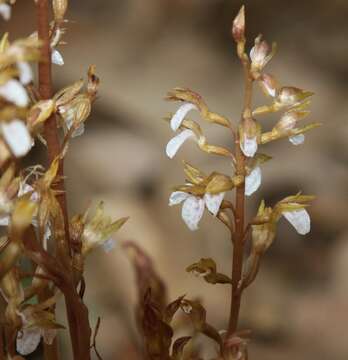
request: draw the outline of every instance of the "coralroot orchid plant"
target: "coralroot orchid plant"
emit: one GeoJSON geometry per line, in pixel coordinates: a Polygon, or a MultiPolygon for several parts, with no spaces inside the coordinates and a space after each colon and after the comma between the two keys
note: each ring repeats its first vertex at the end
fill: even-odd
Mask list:
{"type": "MultiPolygon", "coordinates": [[[[112,246],[112,235],[126,222],[126,217],[114,222],[104,213],[103,204],[99,204],[93,217],[86,212],[69,217],[64,183],[63,162],[72,138],[83,133],[85,122],[90,114],[92,105],[96,98],[99,82],[94,66],[89,67],[87,81],[79,80],[54,94],[51,64],[64,65],[63,57],[57,49],[62,43],[68,22],[65,18],[69,0],[35,0],[33,7],[37,14],[37,31],[26,38],[13,41],[7,33],[1,36],[0,45],[0,224],[3,228],[0,244],[0,359],[21,359],[35,351],[42,340],[45,360],[60,359],[57,344],[57,337],[62,326],[55,316],[56,303],[60,298],[64,299],[72,348],[73,358],[77,360],[87,360],[91,358],[91,328],[88,317],[88,310],[83,301],[85,288],[84,271],[86,257],[93,250],[101,245],[108,251],[112,246]],[[47,149],[47,166],[33,164],[26,168],[21,165],[21,159],[27,155],[35,144],[41,142],[47,149]],[[34,81],[32,67],[38,63],[38,81],[34,81]]],[[[0,0],[0,16],[9,21],[14,1],[0,0]]]]}
{"type": "MultiPolygon", "coordinates": [[[[275,239],[278,222],[282,216],[292,225],[299,234],[304,235],[310,231],[310,218],[306,209],[314,197],[299,193],[288,196],[272,206],[268,206],[262,201],[256,214],[247,219],[245,208],[246,198],[255,193],[261,185],[261,167],[272,158],[262,152],[262,145],[285,138],[295,145],[302,144],[307,131],[320,125],[315,123],[302,127],[298,123],[309,114],[308,108],[312,93],[295,87],[279,85],[275,77],[265,72],[265,68],[276,53],[276,44],[270,47],[260,34],[255,40],[254,45],[248,55],[246,48],[245,25],[245,12],[243,6],[234,20],[232,34],[237,46],[237,53],[244,71],[245,90],[240,122],[234,122],[223,116],[210,110],[207,104],[199,94],[187,88],[176,88],[168,93],[167,100],[179,103],[180,107],[175,114],[166,118],[175,136],[167,143],[166,154],[172,159],[186,140],[192,139],[204,153],[225,157],[229,168],[233,167],[233,174],[223,174],[216,171],[209,174],[184,161],[185,180],[183,185],[176,186],[169,200],[169,206],[182,204],[181,216],[190,230],[197,230],[205,210],[218,219],[229,230],[233,247],[232,256],[232,271],[230,276],[218,273],[216,263],[212,258],[202,259],[186,268],[188,272],[192,272],[212,284],[224,284],[231,287],[231,305],[227,331],[223,334],[206,322],[206,312],[200,303],[182,297],[160,311],[153,308],[147,311],[155,312],[159,323],[157,331],[162,331],[163,341],[167,346],[160,346],[154,335],[145,326],[144,331],[149,358],[154,359],[199,359],[193,355],[183,355],[183,347],[189,342],[190,337],[179,338],[173,345],[172,354],[169,350],[173,333],[170,322],[174,313],[180,308],[192,319],[196,332],[205,334],[218,343],[217,359],[248,359],[247,345],[249,332],[238,328],[241,302],[244,290],[252,284],[258,274],[261,260],[275,239]],[[197,111],[203,120],[215,125],[224,127],[232,136],[231,149],[209,144],[198,122],[188,119],[187,114],[192,111],[197,111]],[[272,103],[254,109],[252,105],[253,90],[256,82],[272,103]],[[280,113],[279,120],[270,131],[262,131],[262,121],[257,120],[258,116],[271,113],[280,113]],[[231,192],[235,192],[235,201],[231,199],[231,192]]],[[[151,305],[151,292],[145,295],[145,309],[151,305]]]]}

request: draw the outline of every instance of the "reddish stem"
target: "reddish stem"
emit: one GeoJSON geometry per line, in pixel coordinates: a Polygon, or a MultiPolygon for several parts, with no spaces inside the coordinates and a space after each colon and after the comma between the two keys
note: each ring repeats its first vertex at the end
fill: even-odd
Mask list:
{"type": "MultiPolygon", "coordinates": [[[[70,262],[65,261],[65,259],[58,259],[64,266],[62,271],[64,275],[64,280],[60,287],[65,297],[66,307],[74,358],[76,360],[90,360],[90,343],[91,331],[88,318],[88,310],[78,295],[75,284],[73,270],[70,262]]],[[[39,91],[42,99],[51,99],[53,94],[51,63],[50,28],[49,25],[49,4],[48,0],[39,0],[37,3],[38,25],[38,34],[39,38],[42,42],[41,53],[41,59],[39,63],[39,91]]],[[[61,148],[55,116],[53,115],[45,122],[44,135],[47,142],[49,163],[51,163],[56,157],[60,155],[61,148]]],[[[61,159],[58,174],[58,182],[55,189],[60,191],[57,196],[64,218],[65,240],[67,253],[71,256],[71,251],[69,231],[69,222],[65,192],[63,161],[61,159]]],[[[44,352],[49,356],[45,359],[54,359],[57,354],[51,355],[50,351],[44,352]]]]}
{"type": "MultiPolygon", "coordinates": [[[[232,288],[230,314],[228,333],[230,335],[234,334],[237,330],[241,303],[241,298],[242,292],[240,288],[240,285],[242,277],[244,254],[245,220],[245,185],[244,183],[237,187],[236,192],[235,217],[235,231],[232,235],[233,239],[233,247],[232,282],[232,288]]],[[[253,80],[250,74],[250,65],[247,57],[241,59],[244,68],[245,84],[245,90],[244,105],[241,122],[243,122],[246,118],[251,116],[251,112],[252,90],[253,80]]],[[[245,161],[246,159],[240,147],[240,140],[238,135],[235,141],[236,175],[240,175],[245,176],[245,161]]]]}

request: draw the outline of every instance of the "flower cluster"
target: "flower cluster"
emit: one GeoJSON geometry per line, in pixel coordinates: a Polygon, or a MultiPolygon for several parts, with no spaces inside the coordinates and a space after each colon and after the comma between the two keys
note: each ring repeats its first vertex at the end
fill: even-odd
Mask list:
{"type": "MultiPolygon", "coordinates": [[[[66,22],[65,17],[68,0],[52,0],[53,20],[47,24],[46,41],[39,30],[26,38],[10,41],[7,32],[0,40],[0,222],[4,235],[0,240],[0,295],[6,304],[4,318],[7,330],[5,338],[6,358],[15,359],[17,354],[28,355],[34,352],[43,338],[44,345],[53,343],[59,329],[64,328],[56,321],[55,306],[60,295],[65,297],[68,314],[76,316],[73,321],[68,317],[74,352],[78,354],[76,358],[87,359],[90,349],[88,313],[77,289],[83,281],[84,262],[88,254],[100,245],[110,252],[113,246],[112,236],[129,218],[114,221],[104,212],[102,202],[97,208],[95,215],[90,220],[87,213],[74,215],[70,220],[67,212],[64,183],[63,162],[72,138],[84,133],[84,125],[90,114],[97,95],[99,80],[94,66],[89,66],[87,82],[80,80],[52,95],[52,89],[42,92],[42,76],[50,76],[50,62],[60,65],[64,64],[63,58],[56,48],[61,44],[66,22]],[[46,166],[38,165],[22,166],[19,160],[28,154],[38,140],[47,147],[49,162],[46,166]],[[40,75],[38,85],[34,81],[32,64],[39,64],[40,75]],[[79,329],[74,325],[79,322],[79,329]]],[[[0,1],[0,16],[9,21],[14,1],[0,1]]],[[[37,6],[39,15],[48,8],[39,0],[37,6]]],[[[45,80],[45,89],[50,81],[45,80]]]]}
{"type": "MultiPolygon", "coordinates": [[[[228,169],[233,169],[232,174],[228,175],[214,171],[209,175],[184,161],[185,183],[174,188],[169,200],[169,206],[183,203],[181,215],[189,230],[196,230],[206,208],[212,216],[217,218],[230,230],[233,247],[232,277],[217,272],[217,266],[213,258],[203,259],[189,266],[186,270],[204,278],[210,284],[227,284],[232,286],[232,297],[229,328],[224,338],[220,333],[215,338],[216,330],[209,327],[209,333],[221,346],[220,359],[247,359],[247,341],[238,335],[237,329],[240,303],[243,290],[251,284],[257,276],[262,258],[275,239],[279,220],[282,216],[294,227],[298,234],[305,235],[310,232],[311,223],[309,214],[306,209],[314,197],[299,193],[285,198],[271,207],[266,207],[264,200],[261,203],[256,216],[247,222],[245,216],[246,211],[245,204],[246,197],[255,193],[261,186],[263,165],[272,159],[269,155],[260,151],[263,145],[276,140],[287,138],[293,146],[303,144],[306,132],[321,125],[315,122],[304,126],[298,126],[310,113],[308,109],[313,93],[293,86],[282,86],[274,76],[265,71],[266,67],[275,55],[277,47],[275,43],[270,46],[259,34],[255,40],[254,45],[248,53],[246,48],[245,25],[245,11],[243,6],[234,20],[232,30],[232,34],[237,46],[237,54],[244,69],[245,79],[244,104],[240,121],[236,122],[210,110],[201,95],[187,88],[176,88],[168,93],[165,99],[181,103],[177,111],[166,118],[175,134],[166,145],[166,154],[171,159],[175,156],[182,145],[189,139],[193,140],[204,153],[222,156],[229,162],[228,169]],[[230,148],[209,144],[199,122],[188,119],[188,114],[193,111],[198,112],[201,118],[211,124],[224,127],[232,136],[230,148]],[[271,104],[263,105],[253,109],[252,98],[255,82],[259,85],[267,97],[271,99],[271,104]],[[266,116],[271,113],[280,113],[279,118],[269,132],[264,130],[260,115],[266,116]],[[228,199],[232,191],[236,192],[235,201],[228,199]]],[[[204,320],[199,326],[205,326],[205,309],[198,303],[182,300],[181,306],[184,312],[192,315],[195,320],[201,316],[204,320]]]]}

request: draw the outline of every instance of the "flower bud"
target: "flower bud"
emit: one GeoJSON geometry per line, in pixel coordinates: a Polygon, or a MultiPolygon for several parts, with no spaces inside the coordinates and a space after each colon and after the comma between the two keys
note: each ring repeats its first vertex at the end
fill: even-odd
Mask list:
{"type": "Polygon", "coordinates": [[[235,18],[233,22],[232,33],[234,39],[237,43],[244,42],[245,42],[245,9],[244,4],[239,11],[238,15],[235,18]]]}
{"type": "Polygon", "coordinates": [[[258,144],[261,133],[261,129],[259,124],[255,120],[250,118],[246,118],[243,122],[239,128],[240,143],[240,147],[245,156],[249,157],[253,157],[257,152],[258,144]]]}
{"type": "Polygon", "coordinates": [[[253,250],[257,253],[261,254],[265,252],[269,248],[273,242],[275,238],[276,232],[276,223],[272,218],[272,208],[266,207],[264,201],[262,201],[258,210],[257,219],[262,219],[269,220],[259,225],[252,225],[252,242],[253,250]]]}
{"type": "Polygon", "coordinates": [[[56,22],[61,22],[64,18],[67,8],[68,4],[68,0],[53,0],[53,6],[54,18],[56,22]]]}
{"type": "Polygon", "coordinates": [[[306,91],[303,90],[295,87],[282,87],[280,90],[278,95],[276,101],[279,104],[283,107],[289,106],[290,107],[301,104],[304,100],[313,95],[314,93],[306,91]]]}

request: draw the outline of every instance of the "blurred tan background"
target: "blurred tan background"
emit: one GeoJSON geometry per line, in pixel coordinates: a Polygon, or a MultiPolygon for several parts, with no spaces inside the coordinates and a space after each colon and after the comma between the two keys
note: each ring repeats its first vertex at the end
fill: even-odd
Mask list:
{"type": "MultiPolygon", "coordinates": [[[[84,136],[76,139],[70,149],[66,163],[72,214],[86,207],[89,201],[104,199],[111,214],[116,217],[129,215],[132,219],[116,237],[118,242],[133,239],[151,254],[161,275],[169,285],[171,299],[186,293],[190,297],[201,297],[208,311],[208,320],[220,330],[226,327],[229,293],[226,287],[209,285],[185,272],[185,267],[202,257],[213,257],[218,263],[222,272],[230,273],[231,250],[228,235],[221,225],[206,215],[198,232],[191,233],[180,218],[180,207],[167,207],[171,186],[183,183],[181,159],[186,159],[208,172],[213,169],[229,171],[229,165],[217,157],[202,155],[194,145],[186,145],[173,161],[166,158],[164,148],[172,133],[161,118],[176,107],[163,101],[165,93],[175,86],[186,86],[202,94],[211,108],[233,119],[239,117],[242,95],[242,75],[230,36],[231,23],[242,2],[233,0],[71,0],[66,47],[61,48],[66,64],[63,68],[56,67],[54,76],[57,88],[84,76],[89,64],[95,63],[102,81],[100,95],[84,136]]],[[[246,0],[249,46],[260,31],[269,42],[276,41],[280,50],[267,69],[284,84],[301,87],[315,92],[311,120],[323,122],[324,126],[308,135],[304,146],[296,147],[285,141],[266,146],[262,149],[275,159],[263,167],[263,186],[249,200],[249,216],[253,215],[262,197],[270,204],[299,190],[319,196],[312,208],[313,230],[309,236],[299,237],[285,221],[279,227],[278,237],[265,259],[258,280],[244,295],[241,328],[253,328],[250,358],[261,360],[326,359],[345,360],[348,356],[348,226],[348,140],[347,104],[348,54],[348,2],[344,0],[310,0],[302,1],[246,0]]],[[[86,300],[90,307],[92,326],[100,315],[102,320],[98,341],[98,348],[104,359],[139,359],[128,351],[137,343],[133,312],[135,300],[134,273],[119,245],[112,253],[106,255],[100,250],[89,259],[86,300]]],[[[12,38],[28,34],[35,26],[32,1],[18,0],[10,26],[12,38]]],[[[230,133],[211,126],[206,128],[211,143],[229,146],[231,142],[230,133]]],[[[266,101],[257,90],[256,102],[266,101]]],[[[271,118],[263,120],[266,127],[274,122],[271,118]]]]}

